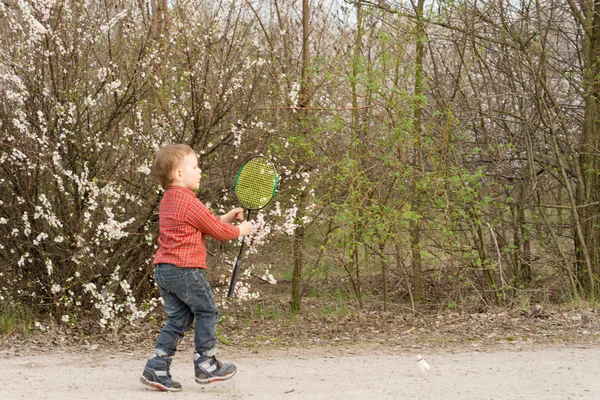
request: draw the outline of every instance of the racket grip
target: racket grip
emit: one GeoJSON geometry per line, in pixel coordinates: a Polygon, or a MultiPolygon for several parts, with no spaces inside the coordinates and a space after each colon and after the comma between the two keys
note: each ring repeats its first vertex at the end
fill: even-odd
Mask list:
{"type": "MultiPolygon", "coordinates": [[[[239,253],[235,263],[229,288],[227,296],[228,298],[232,296],[236,285],[239,273],[244,246],[246,237],[243,237],[242,240],[239,253]]],[[[246,220],[250,220],[251,211],[252,210],[248,210],[246,220]]]]}
{"type": "Polygon", "coordinates": [[[240,267],[241,263],[241,259],[238,257],[235,264],[233,271],[232,277],[229,288],[228,292],[227,297],[231,297],[234,291],[237,281],[240,267]]]}

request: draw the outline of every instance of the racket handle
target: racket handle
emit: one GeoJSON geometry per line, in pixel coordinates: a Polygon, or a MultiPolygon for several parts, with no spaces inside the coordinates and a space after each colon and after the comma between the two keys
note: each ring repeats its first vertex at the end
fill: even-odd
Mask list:
{"type": "MultiPolygon", "coordinates": [[[[241,259],[243,251],[246,236],[243,236],[241,245],[239,253],[235,263],[229,288],[227,296],[228,298],[232,296],[237,282],[238,277],[241,264],[241,259]]],[[[250,210],[248,210],[246,220],[248,221],[250,217],[250,210]]]]}
{"type": "MultiPolygon", "coordinates": [[[[234,291],[237,282],[239,271],[239,270],[241,263],[241,257],[238,255],[233,271],[232,277],[229,288],[227,296],[228,298],[231,297],[234,291]]],[[[243,247],[243,241],[242,243],[242,249],[243,247]]],[[[240,254],[241,256],[241,251],[240,254]]]]}

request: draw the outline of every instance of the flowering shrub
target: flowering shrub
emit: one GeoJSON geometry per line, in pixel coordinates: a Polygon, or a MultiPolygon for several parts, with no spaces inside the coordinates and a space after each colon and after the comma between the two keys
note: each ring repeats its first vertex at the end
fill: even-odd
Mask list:
{"type": "MultiPolygon", "coordinates": [[[[138,1],[119,2],[120,7],[105,7],[104,2],[22,0],[6,5],[0,1],[0,104],[0,236],[0,302],[18,301],[40,314],[50,314],[57,323],[76,325],[85,316],[101,327],[117,328],[124,322],[143,318],[160,303],[153,285],[151,261],[156,248],[157,212],[162,190],[148,174],[155,151],[166,143],[187,142],[199,153],[205,180],[200,195],[217,214],[237,205],[229,187],[237,165],[224,166],[221,160],[238,160],[248,153],[269,147],[255,143],[276,133],[272,124],[251,116],[247,106],[250,97],[257,96],[269,62],[263,57],[261,45],[247,35],[253,28],[239,16],[233,21],[226,13],[237,9],[210,9],[202,2],[188,5],[189,9],[173,10],[169,36],[151,38],[147,10],[140,9],[138,1]]],[[[251,255],[281,231],[290,234],[294,216],[279,204],[255,218],[260,228],[247,247],[251,255]],[[280,228],[277,220],[265,221],[266,216],[280,217],[289,215],[280,228]]],[[[240,281],[237,298],[255,298],[244,278],[250,277],[250,267],[240,281]]],[[[275,280],[267,271],[260,271],[269,282],[275,280]]],[[[230,254],[232,243],[220,249],[230,254]]]]}
{"type": "MultiPolygon", "coordinates": [[[[149,176],[154,153],[166,143],[187,143],[197,152],[203,175],[198,197],[217,215],[238,206],[232,188],[235,174],[243,160],[260,153],[272,158],[280,174],[280,186],[273,204],[253,217],[258,229],[248,241],[236,300],[252,300],[259,294],[249,284],[256,278],[272,283],[292,273],[292,309],[296,309],[304,277],[321,276],[364,306],[363,292],[376,308],[409,298],[417,303],[429,296],[451,304],[463,300],[477,307],[504,303],[509,296],[580,296],[593,283],[599,257],[583,257],[582,239],[593,252],[599,239],[594,227],[597,179],[593,179],[593,145],[579,143],[594,137],[582,128],[586,113],[596,107],[583,71],[592,71],[594,57],[582,56],[580,20],[542,3],[543,12],[533,15],[527,7],[504,18],[504,7],[490,7],[492,14],[464,14],[464,3],[452,4],[420,26],[423,16],[400,3],[383,7],[365,2],[310,2],[308,42],[303,44],[302,2],[203,1],[73,0],[0,0],[0,309],[11,302],[21,304],[37,316],[50,315],[58,325],[116,328],[144,317],[159,304],[151,268],[157,240],[157,211],[163,191],[149,176]],[[553,27],[546,35],[530,37],[535,25],[553,27]],[[464,31],[478,25],[481,34],[465,42],[464,31]],[[582,230],[571,229],[578,216],[582,230]]],[[[237,243],[208,243],[214,290],[222,300],[231,274],[237,243]]]]}

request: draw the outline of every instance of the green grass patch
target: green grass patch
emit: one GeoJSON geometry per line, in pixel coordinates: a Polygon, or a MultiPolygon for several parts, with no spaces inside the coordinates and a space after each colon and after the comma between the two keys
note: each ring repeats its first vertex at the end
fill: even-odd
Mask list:
{"type": "Polygon", "coordinates": [[[564,334],[560,334],[562,335],[557,335],[551,338],[558,340],[564,340],[566,341],[573,340],[574,336],[572,335],[564,334]]]}
{"type": "Polygon", "coordinates": [[[261,304],[257,304],[250,309],[250,316],[249,314],[250,319],[279,319],[281,316],[281,311],[277,306],[271,307],[265,307],[261,304]]]}
{"type": "Polygon", "coordinates": [[[225,336],[221,327],[217,326],[215,335],[218,341],[223,344],[225,345],[229,345],[231,343],[230,339],[225,336]]]}
{"type": "Polygon", "coordinates": [[[29,334],[31,330],[31,317],[22,307],[9,304],[4,304],[0,303],[0,335],[11,334],[29,334]]]}

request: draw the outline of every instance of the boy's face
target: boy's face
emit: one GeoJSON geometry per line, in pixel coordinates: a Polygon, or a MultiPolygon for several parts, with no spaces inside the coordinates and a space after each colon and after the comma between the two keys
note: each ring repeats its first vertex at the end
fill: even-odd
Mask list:
{"type": "Polygon", "coordinates": [[[198,162],[197,158],[195,154],[187,154],[182,160],[178,167],[174,170],[174,184],[176,185],[185,187],[194,190],[198,189],[201,176],[201,171],[198,166],[198,162]]]}

